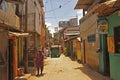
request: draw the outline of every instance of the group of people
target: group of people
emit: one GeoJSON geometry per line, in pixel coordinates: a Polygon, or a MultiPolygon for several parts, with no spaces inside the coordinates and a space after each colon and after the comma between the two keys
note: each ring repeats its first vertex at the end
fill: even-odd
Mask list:
{"type": "Polygon", "coordinates": [[[42,75],[43,74],[44,62],[44,50],[43,49],[38,51],[37,50],[35,62],[37,70],[37,76],[42,75]],[[41,71],[41,72],[38,71],[42,70],[41,71]]]}

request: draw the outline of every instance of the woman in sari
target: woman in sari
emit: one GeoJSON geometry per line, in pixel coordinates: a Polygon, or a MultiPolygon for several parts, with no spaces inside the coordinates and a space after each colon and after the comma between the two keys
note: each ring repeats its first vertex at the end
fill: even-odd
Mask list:
{"type": "Polygon", "coordinates": [[[39,51],[37,52],[36,61],[36,65],[37,71],[37,75],[39,75],[39,68],[41,71],[41,76],[43,71],[44,65],[44,52],[43,51],[39,51]]]}

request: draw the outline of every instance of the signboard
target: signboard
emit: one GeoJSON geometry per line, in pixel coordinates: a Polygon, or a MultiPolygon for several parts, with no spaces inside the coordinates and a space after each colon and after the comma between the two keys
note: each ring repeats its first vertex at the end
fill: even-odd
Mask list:
{"type": "Polygon", "coordinates": [[[81,33],[78,31],[67,31],[63,33],[65,34],[63,35],[79,35],[81,33]]]}
{"type": "Polygon", "coordinates": [[[110,37],[107,37],[108,47],[108,52],[113,52],[114,54],[115,50],[114,41],[114,36],[110,37]]]}
{"type": "Polygon", "coordinates": [[[108,23],[106,19],[99,19],[97,25],[98,23],[98,32],[101,33],[99,32],[103,33],[101,32],[107,32],[108,30],[108,23]]]}

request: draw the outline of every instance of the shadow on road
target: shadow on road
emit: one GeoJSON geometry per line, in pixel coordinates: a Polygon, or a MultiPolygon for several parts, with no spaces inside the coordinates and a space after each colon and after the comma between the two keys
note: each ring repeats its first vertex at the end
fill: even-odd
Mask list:
{"type": "Polygon", "coordinates": [[[43,74],[36,75],[36,77],[42,77],[47,73],[43,73],[43,74]]]}
{"type": "Polygon", "coordinates": [[[86,64],[85,66],[79,67],[74,68],[74,69],[79,70],[86,74],[88,76],[93,80],[110,80],[107,76],[103,76],[103,75],[95,71],[88,66],[86,64]]]}

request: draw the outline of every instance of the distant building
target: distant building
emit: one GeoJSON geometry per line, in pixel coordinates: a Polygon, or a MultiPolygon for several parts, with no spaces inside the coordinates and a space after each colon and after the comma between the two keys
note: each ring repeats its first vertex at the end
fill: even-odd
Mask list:
{"type": "Polygon", "coordinates": [[[71,18],[69,21],[69,25],[72,26],[77,26],[78,24],[78,18],[71,18]]]}
{"type": "Polygon", "coordinates": [[[54,33],[54,44],[57,45],[59,44],[59,34],[60,36],[59,32],[55,32],[57,33],[54,33]]]}
{"type": "Polygon", "coordinates": [[[63,28],[71,26],[77,26],[78,24],[77,18],[73,18],[69,19],[69,21],[59,21],[59,28],[63,28]]]}
{"type": "Polygon", "coordinates": [[[69,21],[59,21],[59,27],[62,28],[70,26],[69,25],[69,21]]]}
{"type": "Polygon", "coordinates": [[[55,32],[58,32],[58,27],[53,28],[55,29],[55,32]]]}

